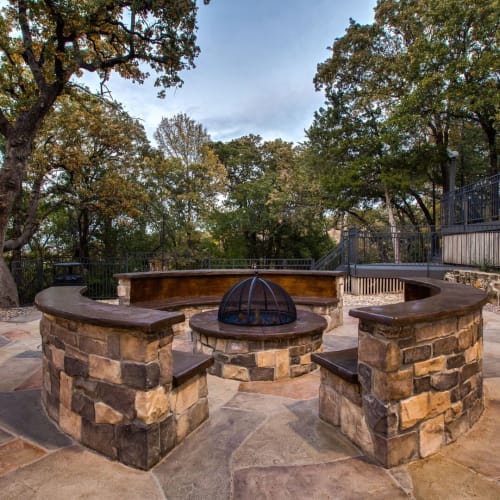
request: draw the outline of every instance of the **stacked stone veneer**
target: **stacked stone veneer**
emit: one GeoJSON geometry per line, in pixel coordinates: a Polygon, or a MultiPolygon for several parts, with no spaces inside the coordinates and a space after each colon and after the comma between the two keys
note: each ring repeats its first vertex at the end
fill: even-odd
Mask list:
{"type": "Polygon", "coordinates": [[[193,330],[193,335],[196,351],[212,355],[215,361],[209,372],[220,377],[244,381],[271,381],[299,376],[310,372],[317,368],[316,364],[311,361],[311,353],[322,351],[322,334],[318,333],[292,338],[261,340],[242,340],[218,338],[201,334],[193,330]]]}
{"type": "Polygon", "coordinates": [[[477,311],[452,316],[441,320],[416,322],[406,325],[390,325],[364,319],[359,322],[358,374],[359,383],[351,383],[326,369],[321,368],[320,407],[319,412],[322,419],[338,427],[367,454],[385,466],[390,467],[434,454],[469,430],[483,412],[482,362],[482,315],[479,306],[477,311]]]}
{"type": "Polygon", "coordinates": [[[147,331],[99,326],[44,314],[40,326],[43,345],[43,378],[42,401],[49,416],[56,421],[62,430],[84,445],[125,464],[148,470],[208,417],[206,373],[199,373],[179,386],[174,387],[172,368],[172,327],[168,326],[155,331],[147,331]]]}
{"type": "Polygon", "coordinates": [[[444,279],[450,282],[459,283],[471,286],[475,288],[484,290],[487,294],[489,302],[496,304],[500,304],[500,274],[498,273],[475,271],[477,270],[455,269],[446,273],[444,279]]]}

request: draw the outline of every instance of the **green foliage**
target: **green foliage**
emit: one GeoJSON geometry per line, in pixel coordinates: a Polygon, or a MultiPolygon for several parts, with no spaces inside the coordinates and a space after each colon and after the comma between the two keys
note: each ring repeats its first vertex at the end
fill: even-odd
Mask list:
{"type": "Polygon", "coordinates": [[[279,140],[263,142],[259,136],[250,135],[224,143],[215,143],[215,150],[226,170],[229,184],[228,194],[223,207],[213,214],[211,231],[226,257],[255,258],[283,258],[320,257],[331,243],[326,232],[326,225],[317,193],[318,185],[309,174],[302,161],[304,155],[289,143],[279,140]]]}
{"type": "Polygon", "coordinates": [[[316,88],[325,92],[326,105],[315,114],[314,122],[308,133],[309,162],[321,173],[326,202],[331,210],[359,215],[361,210],[381,203],[386,205],[388,218],[393,211],[401,222],[435,224],[436,215],[432,207],[438,202],[433,194],[448,190],[448,148],[461,152],[460,180],[466,183],[497,170],[496,133],[500,100],[498,70],[498,0],[434,0],[427,2],[412,0],[380,0],[375,10],[375,23],[363,26],[352,20],[344,35],[333,43],[331,57],[319,65],[315,80],[316,88]]]}

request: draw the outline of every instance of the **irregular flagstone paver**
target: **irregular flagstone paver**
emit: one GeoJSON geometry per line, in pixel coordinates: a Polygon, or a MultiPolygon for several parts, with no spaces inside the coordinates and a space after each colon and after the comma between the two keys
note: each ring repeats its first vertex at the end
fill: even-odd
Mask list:
{"type": "Polygon", "coordinates": [[[357,337],[348,336],[342,335],[331,334],[329,335],[325,335],[323,339],[323,347],[324,351],[333,351],[353,348],[358,346],[358,341],[357,337]]]}
{"type": "Polygon", "coordinates": [[[222,406],[232,399],[237,392],[240,382],[235,380],[224,379],[211,375],[207,375],[208,396],[210,413],[221,406],[222,406]]]}
{"type": "Polygon", "coordinates": [[[31,375],[41,367],[41,359],[35,358],[21,358],[13,357],[0,364],[0,392],[8,391],[12,391],[31,375]]]}
{"type": "Polygon", "coordinates": [[[371,464],[362,459],[354,458],[325,464],[297,466],[257,467],[236,471],[234,475],[234,498],[240,500],[276,500],[303,499],[368,500],[409,499],[403,490],[397,486],[386,472],[381,468],[371,464]]]}
{"type": "Polygon", "coordinates": [[[14,437],[14,436],[6,431],[2,429],[0,429],[0,444],[2,444],[15,438],[14,437]]]}
{"type": "Polygon", "coordinates": [[[42,387],[43,379],[43,371],[41,367],[36,371],[19,385],[15,389],[16,391],[21,390],[33,389],[37,389],[42,387]]]}
{"type": "Polygon", "coordinates": [[[150,473],[128,468],[117,462],[113,462],[95,454],[75,446],[55,452],[32,464],[0,477],[0,497],[4,500],[35,499],[43,500],[94,499],[117,500],[140,499],[157,500],[164,499],[163,494],[150,473]]]}
{"type": "Polygon", "coordinates": [[[233,457],[233,468],[238,469],[256,466],[317,464],[360,455],[361,453],[339,430],[321,421],[317,415],[318,399],[307,401],[302,401],[290,405],[285,409],[268,417],[261,427],[236,451],[233,457]]]}
{"type": "MultiPolygon", "coordinates": [[[[3,474],[21,466],[28,464],[46,455],[45,451],[21,439],[14,439],[0,446],[0,476],[3,474]]],[[[2,489],[0,486],[0,497],[4,498],[2,489]]]]}
{"type": "Polygon", "coordinates": [[[30,358],[28,359],[35,358],[42,359],[42,353],[41,351],[33,350],[27,350],[25,351],[20,353],[15,356],[15,358],[19,359],[30,358]]]}
{"type": "Polygon", "coordinates": [[[416,500],[453,500],[457,499],[464,500],[472,499],[491,500],[498,500],[500,496],[500,486],[497,482],[490,480],[466,467],[438,454],[428,459],[419,460],[408,465],[408,470],[412,478],[413,486],[413,493],[416,500]]]}
{"type": "Polygon", "coordinates": [[[22,391],[0,393],[0,425],[7,430],[16,434],[22,436],[39,445],[47,449],[55,449],[68,446],[74,442],[60,431],[56,427],[44,412],[41,405],[40,390],[26,390],[22,391]]]}
{"type": "Polygon", "coordinates": [[[487,405],[484,413],[480,420],[466,435],[453,444],[443,449],[442,455],[492,479],[500,480],[500,401],[489,401],[487,405]]]}
{"type": "Polygon", "coordinates": [[[266,416],[261,413],[237,410],[223,407],[211,415],[208,421],[192,434],[157,466],[153,470],[168,500],[205,499],[230,499],[231,473],[230,466],[233,453],[242,443],[261,423],[266,416]]]}
{"type": "Polygon", "coordinates": [[[29,331],[17,329],[13,329],[15,330],[8,331],[3,333],[2,336],[10,340],[17,340],[28,339],[32,338],[32,334],[29,331]]]}
{"type": "Polygon", "coordinates": [[[283,411],[291,401],[287,398],[276,396],[272,396],[264,394],[238,393],[223,406],[227,408],[240,409],[246,411],[257,411],[262,413],[266,416],[269,416],[274,413],[283,411]]]}
{"type": "Polygon", "coordinates": [[[244,382],[239,385],[239,392],[257,393],[280,396],[299,400],[316,398],[318,396],[320,380],[319,375],[319,371],[292,379],[280,380],[271,382],[269,381],[244,382]]]}
{"type": "Polygon", "coordinates": [[[484,392],[485,390],[485,395],[488,400],[493,400],[500,401],[500,377],[495,377],[484,380],[483,384],[484,392]]]}
{"type": "Polygon", "coordinates": [[[0,348],[4,347],[5,346],[10,343],[10,340],[1,336],[0,337],[0,348]]]}

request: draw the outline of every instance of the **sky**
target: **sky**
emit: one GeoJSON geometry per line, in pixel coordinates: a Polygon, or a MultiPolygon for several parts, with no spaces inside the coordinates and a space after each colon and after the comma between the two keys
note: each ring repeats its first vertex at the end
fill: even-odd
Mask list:
{"type": "MultiPolygon", "coordinates": [[[[212,0],[208,6],[199,1],[197,42],[202,52],[195,61],[196,67],[180,74],[184,82],[182,88],[168,89],[166,99],[158,99],[153,76],[143,86],[113,76],[108,84],[114,99],[122,103],[131,116],[141,119],[151,140],[162,118],[184,113],[205,127],[213,140],[226,141],[250,134],[258,134],[266,140],[281,139],[297,143],[305,139],[305,131],[312,123],[314,112],[324,104],[324,95],[314,89],[313,81],[317,65],[329,57],[328,47],[345,32],[351,18],[360,23],[372,23],[376,0],[212,0]]],[[[86,82],[93,86],[91,76],[86,82]]]]}

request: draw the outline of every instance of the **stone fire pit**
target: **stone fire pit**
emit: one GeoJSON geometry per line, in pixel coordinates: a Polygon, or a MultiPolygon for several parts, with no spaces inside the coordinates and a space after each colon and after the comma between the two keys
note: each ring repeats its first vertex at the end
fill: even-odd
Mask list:
{"type": "Polygon", "coordinates": [[[220,377],[245,381],[270,381],[299,376],[310,372],[316,368],[316,364],[311,361],[311,353],[322,352],[322,335],[327,326],[327,321],[321,316],[310,311],[296,310],[292,299],[284,289],[275,283],[261,278],[257,275],[234,285],[223,297],[219,310],[209,311],[194,315],[189,322],[193,337],[195,351],[212,355],[215,361],[210,372],[220,377]]]}

